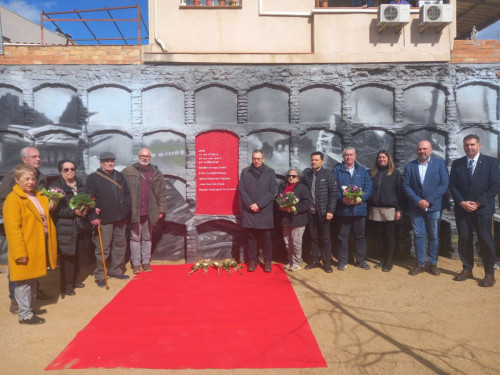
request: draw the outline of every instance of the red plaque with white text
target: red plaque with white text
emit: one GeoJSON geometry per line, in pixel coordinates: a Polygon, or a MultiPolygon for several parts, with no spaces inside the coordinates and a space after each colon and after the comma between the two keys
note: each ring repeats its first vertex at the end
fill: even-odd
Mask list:
{"type": "Polygon", "coordinates": [[[212,131],[198,135],[195,142],[196,151],[196,214],[207,215],[233,215],[239,213],[239,198],[237,190],[238,184],[238,156],[239,158],[238,146],[239,142],[238,137],[231,133],[223,131],[212,131]]]}

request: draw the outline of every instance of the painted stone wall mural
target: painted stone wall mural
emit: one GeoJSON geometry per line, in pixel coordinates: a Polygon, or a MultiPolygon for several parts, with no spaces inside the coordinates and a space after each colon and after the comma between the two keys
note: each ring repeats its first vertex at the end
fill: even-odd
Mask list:
{"type": "MultiPolygon", "coordinates": [[[[197,187],[201,177],[197,139],[211,132],[229,132],[238,141],[229,156],[238,175],[251,161],[252,149],[263,149],[267,165],[275,169],[280,180],[289,167],[308,168],[310,152],[319,150],[325,153],[325,168],[330,169],[342,160],[342,149],[347,146],[355,146],[360,164],[371,167],[378,150],[383,148],[392,151],[398,170],[415,158],[416,145],[421,139],[431,140],[436,157],[444,158],[449,168],[454,159],[463,155],[462,137],[473,132],[480,135],[484,153],[499,157],[500,110],[498,66],[487,64],[454,65],[450,64],[326,65],[184,65],[105,66],[61,65],[3,66],[0,80],[0,179],[20,162],[19,153],[24,146],[34,146],[40,149],[42,160],[41,170],[52,177],[57,176],[56,163],[63,158],[75,159],[79,165],[78,174],[84,178],[98,167],[99,153],[112,150],[117,157],[116,169],[120,170],[137,161],[137,154],[141,147],[151,148],[152,160],[164,174],[167,186],[168,206],[166,218],[155,228],[153,259],[192,260],[208,257],[245,257],[238,212],[210,213],[198,212],[199,199],[197,187]]],[[[452,211],[445,211],[441,234],[443,255],[456,252],[456,231],[452,211]]],[[[404,219],[399,225],[398,252],[406,254],[411,250],[411,231],[404,219]]],[[[0,261],[5,262],[6,246],[0,225],[0,261]]],[[[217,141],[220,150],[232,147],[227,141],[217,141]]],[[[276,255],[280,256],[280,241],[276,241],[276,255]]],[[[214,198],[214,205],[223,204],[221,198],[214,198]]],[[[498,221],[496,238],[500,238],[498,221]]]]}

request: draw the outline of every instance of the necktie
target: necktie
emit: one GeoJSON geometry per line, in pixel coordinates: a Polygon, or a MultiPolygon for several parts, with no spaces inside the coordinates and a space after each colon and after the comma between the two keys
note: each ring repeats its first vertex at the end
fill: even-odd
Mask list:
{"type": "Polygon", "coordinates": [[[469,177],[472,177],[474,170],[474,161],[472,158],[470,161],[469,159],[468,165],[469,177]]]}

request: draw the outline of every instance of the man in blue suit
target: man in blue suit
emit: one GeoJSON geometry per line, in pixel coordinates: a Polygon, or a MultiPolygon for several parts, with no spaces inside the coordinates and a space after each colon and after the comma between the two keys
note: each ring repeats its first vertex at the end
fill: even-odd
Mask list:
{"type": "Polygon", "coordinates": [[[478,283],[483,287],[491,287],[495,284],[494,267],[496,260],[495,244],[492,232],[492,219],[495,209],[495,198],[500,191],[500,174],[498,160],[480,153],[481,144],[478,135],[470,134],[464,138],[463,145],[466,156],[458,159],[453,162],[450,175],[450,191],[455,203],[455,214],[458,233],[458,252],[463,265],[463,270],[453,280],[462,281],[473,278],[472,269],[474,265],[473,230],[475,230],[479,239],[479,248],[485,270],[485,278],[478,283]]]}
{"type": "Polygon", "coordinates": [[[437,276],[441,273],[437,267],[439,236],[439,226],[442,208],[448,208],[445,196],[449,182],[449,176],[444,160],[431,157],[433,149],[430,142],[425,140],[418,143],[417,150],[417,159],[408,163],[405,167],[403,178],[403,189],[409,200],[409,212],[414,232],[414,243],[416,258],[416,266],[409,271],[410,275],[414,276],[424,271],[426,258],[425,247],[425,241],[427,236],[428,246],[427,256],[428,264],[428,271],[433,275],[437,276]]]}

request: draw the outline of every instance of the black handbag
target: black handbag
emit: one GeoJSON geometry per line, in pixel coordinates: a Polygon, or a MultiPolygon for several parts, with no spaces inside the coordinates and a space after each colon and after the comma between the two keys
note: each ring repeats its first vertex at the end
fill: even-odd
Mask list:
{"type": "Polygon", "coordinates": [[[77,233],[89,233],[93,231],[93,226],[90,222],[87,217],[75,216],[75,228],[77,233]]]}

